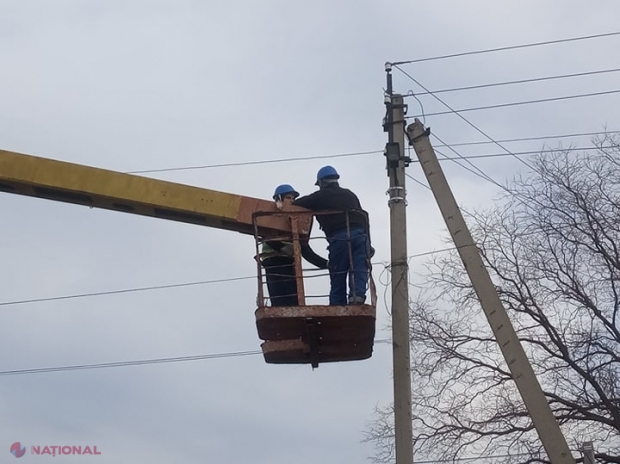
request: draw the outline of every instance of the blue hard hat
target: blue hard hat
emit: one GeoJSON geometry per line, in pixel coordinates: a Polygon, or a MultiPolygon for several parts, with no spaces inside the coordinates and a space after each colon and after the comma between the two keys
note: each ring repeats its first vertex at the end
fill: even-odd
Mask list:
{"type": "Polygon", "coordinates": [[[295,199],[296,198],[300,195],[299,194],[291,185],[287,184],[284,184],[277,186],[274,192],[273,199],[275,200],[279,197],[281,197],[287,194],[293,194],[295,199]]]}
{"type": "Polygon", "coordinates": [[[339,179],[340,177],[338,173],[334,167],[330,166],[323,166],[317,173],[317,180],[315,184],[315,185],[319,185],[319,181],[323,179],[328,178],[339,179]]]}

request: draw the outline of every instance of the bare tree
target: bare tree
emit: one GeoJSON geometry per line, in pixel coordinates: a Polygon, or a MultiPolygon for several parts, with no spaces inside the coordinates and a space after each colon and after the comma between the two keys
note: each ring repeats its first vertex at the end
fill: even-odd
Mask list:
{"type": "MultiPolygon", "coordinates": [[[[617,138],[609,136],[595,140],[597,151],[576,154],[562,150],[536,158],[533,172],[514,181],[508,194],[491,210],[467,215],[473,234],[549,402],[576,457],[583,441],[594,441],[598,463],[620,463],[620,216],[620,144],[617,138]]],[[[475,456],[495,456],[492,460],[474,462],[512,463],[544,463],[549,462],[497,346],[458,256],[454,254],[429,262],[427,287],[411,305],[412,378],[414,444],[416,455],[435,460],[452,460],[475,456]]],[[[367,430],[367,440],[376,444],[375,462],[393,462],[393,429],[391,407],[378,410],[367,430]]]]}

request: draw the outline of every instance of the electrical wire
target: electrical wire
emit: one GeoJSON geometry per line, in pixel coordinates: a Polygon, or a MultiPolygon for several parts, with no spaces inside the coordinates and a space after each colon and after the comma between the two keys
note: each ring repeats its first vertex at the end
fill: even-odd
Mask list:
{"type": "MultiPolygon", "coordinates": [[[[552,139],[569,138],[601,135],[606,134],[620,134],[620,131],[601,131],[597,132],[593,132],[569,134],[563,134],[544,136],[525,137],[521,138],[503,139],[498,139],[497,142],[488,140],[484,141],[462,142],[452,143],[451,146],[469,146],[474,145],[495,144],[496,142],[505,143],[509,143],[541,140],[552,139]]],[[[436,145],[436,147],[445,147],[445,145],[436,145]]]]}
{"type": "MultiPolygon", "coordinates": [[[[429,186],[425,184],[406,172],[405,171],[405,176],[409,178],[418,184],[425,188],[429,190],[433,190],[429,186]]],[[[409,161],[410,162],[414,162],[414,161],[411,156],[412,149],[411,145],[407,145],[407,150],[409,161]]],[[[420,161],[418,160],[414,160],[418,162],[420,161]]]]}
{"type": "Polygon", "coordinates": [[[335,158],[367,155],[383,153],[383,150],[376,150],[374,151],[356,152],[327,155],[309,156],[305,157],[287,158],[267,160],[250,161],[229,163],[225,163],[206,165],[183,167],[142,170],[128,171],[124,173],[128,174],[151,173],[174,171],[191,170],[226,167],[256,165],[276,163],[311,160],[335,158]]]}
{"type": "MultiPolygon", "coordinates": [[[[429,113],[425,113],[425,117],[452,114],[460,115],[460,113],[467,112],[502,108],[532,104],[560,101],[572,99],[606,95],[620,93],[620,89],[618,89],[605,91],[556,97],[534,100],[530,100],[483,106],[458,109],[451,109],[448,111],[442,111],[429,113]]],[[[416,114],[418,115],[406,116],[405,119],[412,119],[418,117],[422,117],[422,114],[416,114]]]]}
{"type": "MultiPolygon", "coordinates": [[[[511,153],[511,151],[495,140],[466,118],[456,111],[455,113],[458,117],[478,132],[489,140],[493,142],[503,150],[513,156],[523,164],[529,168],[532,169],[534,168],[517,156],[511,153]]],[[[431,92],[429,90],[411,75],[398,66],[394,66],[400,71],[408,77],[415,83],[427,92],[431,92]]],[[[431,96],[437,100],[450,110],[453,111],[453,108],[445,102],[442,99],[431,93],[431,96]]],[[[489,177],[478,168],[471,163],[469,163],[485,177],[489,177]]],[[[463,156],[451,147],[448,146],[457,156],[461,157],[463,156]]],[[[495,181],[491,180],[491,182],[496,183],[495,181]]],[[[406,120],[408,117],[405,117],[406,120]]]]}
{"type": "MultiPolygon", "coordinates": [[[[462,146],[469,146],[502,143],[510,143],[541,140],[552,139],[556,136],[542,136],[499,140],[495,141],[479,141],[455,143],[449,145],[442,143],[433,146],[436,148],[462,146]]],[[[539,150],[504,153],[500,153],[477,155],[463,155],[458,158],[471,159],[486,158],[503,157],[516,155],[520,156],[525,155],[543,154],[552,153],[559,150],[550,149],[548,150],[539,150]]],[[[620,133],[620,131],[606,131],[604,132],[593,132],[587,133],[559,135],[557,138],[565,138],[589,136],[620,133]]],[[[587,151],[596,149],[599,147],[580,147],[576,148],[563,148],[562,151],[572,151],[583,150],[587,151]]],[[[172,168],[169,170],[179,170],[200,169],[200,167],[188,167],[184,168],[172,168]]],[[[411,163],[418,163],[418,160],[412,159],[411,163]]],[[[456,158],[447,157],[443,159],[451,160],[456,158]]],[[[601,148],[612,148],[610,145],[601,148]]],[[[384,153],[380,150],[373,153],[384,153]]],[[[235,166],[241,166],[244,164],[240,163],[235,166]]]]}
{"type": "MultiPolygon", "coordinates": [[[[449,105],[430,91],[411,75],[398,66],[395,67],[428,93],[450,110],[451,111],[416,115],[425,117],[427,116],[439,114],[449,114],[454,113],[465,122],[492,142],[526,166],[533,170],[533,166],[532,166],[500,143],[491,137],[467,119],[461,115],[459,111],[455,110],[449,105]]],[[[479,172],[481,177],[505,190],[509,193],[512,194],[508,189],[497,182],[472,163],[468,161],[467,162],[479,172]]],[[[435,135],[438,140],[445,145],[460,158],[466,159],[452,147],[444,142],[435,135]]],[[[543,101],[553,101],[558,99],[546,99],[543,101]]],[[[405,119],[409,119],[416,116],[406,116],[405,119]]],[[[499,105],[494,105],[494,107],[499,107],[499,105]]],[[[620,92],[620,90],[612,92],[620,92]]],[[[455,162],[460,165],[456,160],[455,162]]],[[[524,104],[522,101],[520,104],[524,104]]]]}
{"type": "MultiPolygon", "coordinates": [[[[197,166],[175,167],[146,170],[128,171],[124,173],[131,174],[188,170],[205,169],[223,167],[234,167],[250,165],[287,162],[302,161],[314,159],[327,159],[337,157],[363,156],[371,154],[383,154],[384,150],[369,151],[330,155],[324,155],[309,157],[303,157],[280,159],[271,159],[248,162],[228,163],[197,166]]],[[[504,143],[508,143],[539,140],[576,137],[620,133],[620,131],[601,131],[597,132],[591,132],[572,134],[564,134],[541,136],[536,136],[498,140],[497,142],[504,143]]],[[[459,142],[451,144],[451,146],[460,146],[490,144],[495,144],[496,141],[485,141],[459,142]]],[[[445,145],[437,145],[438,148],[445,145]]]]}
{"type": "Polygon", "coordinates": [[[128,361],[76,365],[53,367],[0,371],[0,376],[43,373],[66,371],[94,369],[131,366],[180,362],[235,357],[248,356],[262,354],[262,351],[258,350],[256,351],[246,351],[211,354],[193,356],[162,358],[128,361]]]}
{"type": "MultiPolygon", "coordinates": [[[[0,371],[0,376],[46,373],[107,368],[135,366],[193,361],[224,358],[250,356],[262,354],[262,350],[254,350],[252,351],[242,351],[201,355],[177,357],[158,358],[127,361],[86,364],[25,369],[20,369],[0,371]]],[[[374,341],[375,344],[383,344],[392,342],[388,339],[379,339],[374,341]]]]}
{"type": "Polygon", "coordinates": [[[423,187],[429,190],[431,190],[431,188],[427,185],[415,178],[407,173],[405,173],[406,177],[410,178],[412,180],[423,187]]]}
{"type": "MultiPolygon", "coordinates": [[[[251,279],[257,280],[257,276],[247,276],[245,277],[237,277],[222,279],[173,284],[144,287],[107,291],[68,295],[52,297],[47,297],[32,299],[0,302],[0,306],[5,306],[34,303],[72,299],[118,294],[145,291],[184,287],[209,284],[228,282],[251,279]]],[[[443,250],[430,251],[412,255],[407,258],[411,259],[445,251],[449,249],[441,249],[443,250]]],[[[385,263],[376,262],[372,265],[382,265],[385,263]]]]}
{"type": "MultiPolygon", "coordinates": [[[[439,161],[465,159],[479,159],[505,157],[516,155],[520,156],[531,155],[540,155],[556,153],[559,151],[564,152],[589,151],[603,149],[615,148],[615,146],[602,146],[600,147],[579,147],[556,149],[522,151],[509,153],[496,153],[476,155],[464,155],[456,158],[441,154],[445,157],[439,159],[439,161]]],[[[435,147],[446,147],[450,148],[450,146],[443,143],[435,147]]],[[[412,160],[411,163],[419,163],[419,160],[412,160]]],[[[439,138],[435,137],[439,140],[439,138]]]]}
{"type": "Polygon", "coordinates": [[[43,302],[62,300],[97,296],[117,294],[164,289],[176,288],[208,284],[228,282],[251,279],[257,279],[257,276],[249,276],[245,277],[239,277],[202,281],[174,284],[143,287],[106,291],[78,294],[50,297],[32,299],[11,301],[5,302],[0,302],[0,307],[4,306],[24,304],[43,302]]]}
{"type": "MultiPolygon", "coordinates": [[[[449,145],[448,147],[451,151],[457,155],[457,158],[451,158],[446,155],[439,150],[434,151],[443,157],[438,159],[439,161],[444,160],[448,160],[453,162],[464,169],[481,178],[503,189],[504,188],[499,182],[495,181],[492,177],[488,175],[481,169],[472,163],[466,158],[451,147],[449,145]],[[473,167],[473,170],[459,162],[463,160],[473,167]]],[[[446,144],[435,134],[432,135],[443,144],[446,144]]]]}
{"type": "Polygon", "coordinates": [[[534,47],[556,44],[607,37],[620,35],[620,32],[612,32],[608,33],[605,33],[561,39],[523,44],[501,47],[470,51],[424,58],[402,61],[391,62],[392,65],[401,65],[415,63],[438,60],[489,53],[534,47]]]}
{"type": "Polygon", "coordinates": [[[426,95],[442,93],[454,92],[487,88],[502,86],[536,82],[586,76],[620,71],[620,67],[615,69],[610,69],[569,74],[542,77],[510,81],[506,81],[495,83],[480,84],[476,85],[443,89],[435,90],[427,92],[428,91],[412,94],[407,94],[403,95],[404,98],[411,97],[418,97],[426,95]]]}

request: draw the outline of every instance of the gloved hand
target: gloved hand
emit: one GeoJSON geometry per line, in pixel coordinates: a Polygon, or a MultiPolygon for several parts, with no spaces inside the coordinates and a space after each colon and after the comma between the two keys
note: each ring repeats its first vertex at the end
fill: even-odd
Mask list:
{"type": "Polygon", "coordinates": [[[287,256],[293,256],[294,252],[294,249],[292,244],[285,244],[280,250],[280,252],[287,256]]]}
{"type": "Polygon", "coordinates": [[[370,252],[369,257],[372,258],[375,254],[375,250],[371,245],[370,248],[370,252]]]}

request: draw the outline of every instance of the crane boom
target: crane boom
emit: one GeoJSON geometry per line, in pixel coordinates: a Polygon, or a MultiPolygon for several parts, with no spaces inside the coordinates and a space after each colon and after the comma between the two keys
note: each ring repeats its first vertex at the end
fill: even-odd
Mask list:
{"type": "Polygon", "coordinates": [[[321,362],[349,361],[366,359],[371,356],[374,342],[376,311],[376,294],[371,280],[371,305],[343,306],[306,305],[302,280],[300,237],[310,235],[313,212],[300,207],[288,206],[282,211],[271,201],[175,183],[8,151],[0,150],[0,192],[17,194],[206,226],[234,231],[255,236],[258,243],[267,239],[286,236],[293,244],[299,306],[267,307],[263,296],[261,263],[257,261],[259,289],[258,308],[255,313],[259,337],[265,342],[261,345],[266,362],[277,364],[312,364],[314,369],[321,362]]]}
{"type": "MultiPolygon", "coordinates": [[[[230,230],[251,235],[255,233],[252,218],[254,212],[277,212],[275,204],[271,201],[212,190],[55,160],[8,151],[0,150],[0,191],[135,214],[230,230]]],[[[262,215],[255,218],[259,233],[266,237],[279,235],[291,232],[291,225],[286,215],[262,215]]],[[[300,234],[310,233],[310,216],[300,215],[300,234]]],[[[286,211],[303,210],[302,208],[291,207],[286,211]]]]}

